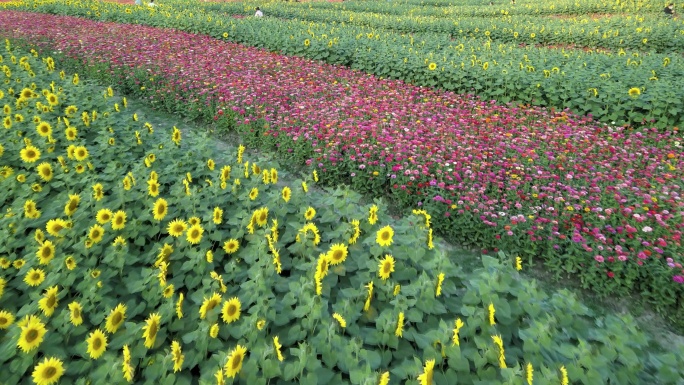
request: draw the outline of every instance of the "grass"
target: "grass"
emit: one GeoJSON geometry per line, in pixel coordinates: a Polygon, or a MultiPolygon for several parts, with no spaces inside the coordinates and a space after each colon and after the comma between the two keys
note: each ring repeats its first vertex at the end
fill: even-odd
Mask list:
{"type": "MultiPolygon", "coordinates": [[[[581,301],[598,316],[629,313],[636,318],[641,329],[656,343],[653,347],[654,351],[668,351],[673,346],[684,346],[684,336],[675,333],[664,320],[649,309],[639,305],[640,301],[633,300],[636,296],[624,298],[607,297],[600,298],[593,292],[580,288],[577,282],[571,279],[556,281],[546,273],[543,267],[538,264],[534,266],[524,266],[523,276],[531,280],[537,280],[541,289],[549,294],[561,289],[569,289],[575,293],[581,301]]],[[[182,126],[178,126],[178,116],[155,109],[140,101],[129,97],[129,108],[151,123],[157,129],[170,131],[175,123],[183,132],[184,140],[208,136],[214,138],[212,142],[219,153],[235,148],[240,139],[236,132],[216,132],[212,126],[185,120],[182,126]]],[[[452,260],[456,260],[465,273],[471,273],[477,268],[482,266],[481,260],[482,254],[480,250],[467,249],[442,239],[437,245],[444,250],[452,260]]],[[[274,154],[248,149],[249,157],[260,163],[270,163],[279,169],[279,182],[284,184],[306,173],[303,167],[280,163],[274,154]]],[[[403,211],[400,207],[389,204],[388,208],[393,217],[398,218],[403,211]]],[[[327,194],[324,188],[314,187],[319,194],[327,194]]],[[[365,197],[363,203],[371,202],[373,198],[365,197]]]]}

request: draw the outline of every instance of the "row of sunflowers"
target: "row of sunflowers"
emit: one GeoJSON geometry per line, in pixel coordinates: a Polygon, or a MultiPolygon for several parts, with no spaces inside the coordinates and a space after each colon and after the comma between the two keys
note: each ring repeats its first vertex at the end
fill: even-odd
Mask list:
{"type": "Polygon", "coordinates": [[[430,213],[420,209],[399,220],[390,219],[381,204],[360,205],[360,196],[346,189],[313,193],[318,173],[283,182],[277,168],[248,160],[244,147],[218,151],[211,139],[183,128],[153,126],[111,87],[103,88],[59,69],[53,58],[14,48],[7,40],[0,61],[5,76],[0,89],[4,129],[0,149],[2,201],[6,211],[0,220],[0,361],[3,370],[2,384],[110,383],[209,384],[243,383],[308,384],[473,383],[540,384],[651,383],[676,384],[683,374],[674,352],[659,354],[647,352],[648,342],[630,317],[607,316],[601,329],[596,327],[594,315],[567,291],[548,296],[516,273],[524,267],[520,257],[503,262],[486,256],[478,273],[465,277],[454,258],[436,246],[430,213]]]}

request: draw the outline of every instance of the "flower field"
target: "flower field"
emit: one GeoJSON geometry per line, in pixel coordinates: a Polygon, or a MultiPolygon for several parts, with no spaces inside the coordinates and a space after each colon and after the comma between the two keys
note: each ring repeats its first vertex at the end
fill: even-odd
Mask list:
{"type": "MultiPolygon", "coordinates": [[[[236,5],[193,4],[190,8],[184,1],[168,0],[159,10],[151,11],[145,7],[86,1],[28,1],[7,6],[37,12],[73,15],[91,19],[174,28],[273,51],[342,65],[386,78],[403,80],[416,85],[435,87],[459,93],[473,93],[485,99],[566,109],[610,124],[640,126],[655,126],[662,129],[683,125],[684,109],[678,101],[684,98],[684,78],[680,76],[684,63],[680,55],[660,53],[682,39],[678,22],[662,20],[651,14],[627,18],[614,18],[609,24],[587,27],[584,19],[566,22],[553,19],[533,22],[505,21],[494,30],[491,17],[460,21],[467,27],[446,33],[436,31],[410,34],[382,28],[402,24],[395,20],[385,21],[385,16],[370,17],[371,27],[332,19],[324,22],[293,19],[243,17],[253,13],[255,3],[244,4],[241,13],[234,15],[236,5]],[[567,50],[561,47],[569,44],[590,48],[611,42],[613,47],[622,47],[611,52],[599,51],[567,50]],[[542,41],[562,48],[536,48],[542,41]]],[[[337,14],[316,10],[307,13],[307,17],[321,20],[337,14]]]]}
{"type": "Polygon", "coordinates": [[[582,285],[603,295],[638,293],[673,323],[681,318],[683,292],[682,250],[681,147],[679,130],[602,126],[563,111],[501,105],[472,97],[417,87],[295,57],[282,56],[194,34],[151,28],[35,14],[2,12],[2,25],[23,25],[23,29],[0,30],[6,36],[40,45],[43,51],[56,53],[75,69],[114,84],[164,109],[240,131],[246,144],[277,150],[285,160],[317,169],[323,182],[330,184],[349,183],[356,190],[390,198],[408,207],[421,207],[432,214],[435,225],[452,240],[488,249],[501,249],[530,261],[541,258],[549,271],[559,278],[572,274],[579,278],[582,285]]]}
{"type": "Polygon", "coordinates": [[[128,109],[127,100],[114,89],[96,86],[60,69],[52,58],[15,48],[7,40],[0,58],[5,81],[0,86],[4,129],[0,147],[4,214],[0,220],[0,364],[5,384],[159,383],[164,384],[290,383],[383,384],[500,383],[513,384],[676,383],[684,374],[673,352],[658,354],[647,352],[648,341],[629,317],[597,318],[565,290],[549,297],[516,273],[524,264],[521,258],[483,258],[483,268],[468,277],[433,242],[433,217],[420,209],[400,220],[392,220],[380,204],[359,205],[360,195],[340,188],[325,194],[311,192],[318,173],[293,181],[280,181],[277,167],[246,158],[243,145],[234,151],[218,153],[206,137],[176,127],[162,131],[128,109]]]}

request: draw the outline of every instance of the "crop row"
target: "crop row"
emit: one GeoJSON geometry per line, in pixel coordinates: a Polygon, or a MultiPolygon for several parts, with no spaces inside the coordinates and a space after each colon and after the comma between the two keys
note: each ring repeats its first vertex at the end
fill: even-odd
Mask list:
{"type": "MultiPolygon", "coordinates": [[[[572,18],[551,18],[544,16],[519,15],[511,16],[504,10],[497,14],[475,17],[470,17],[457,13],[452,15],[426,16],[409,13],[392,14],[334,9],[316,8],[307,4],[292,5],[283,3],[264,2],[260,5],[267,15],[281,18],[362,26],[373,29],[382,29],[404,33],[433,33],[446,34],[456,38],[463,37],[490,39],[495,43],[535,44],[548,45],[574,45],[582,47],[598,47],[617,51],[622,49],[659,52],[682,51],[684,47],[681,37],[684,33],[682,23],[656,15],[636,16],[611,16],[594,19],[580,16],[572,18]]],[[[252,7],[252,3],[231,2],[227,3],[207,3],[202,7],[206,10],[220,13],[241,14],[252,7]]],[[[175,0],[169,4],[181,5],[175,0]]]]}
{"type": "Polygon", "coordinates": [[[295,55],[342,65],[376,75],[382,78],[399,79],[418,85],[436,87],[460,93],[473,93],[485,99],[554,107],[592,116],[600,121],[614,124],[651,125],[662,128],[680,125],[684,120],[684,109],[678,101],[684,98],[684,77],[680,76],[684,63],[681,57],[673,55],[628,53],[608,54],[550,49],[520,48],[515,45],[497,44],[481,39],[462,38],[454,40],[445,35],[434,34],[409,36],[390,32],[380,32],[360,27],[275,19],[235,18],[214,13],[203,13],[200,8],[151,10],[103,3],[81,2],[29,2],[10,7],[48,13],[65,14],[101,20],[169,27],[270,50],[288,55],[295,55]]]}

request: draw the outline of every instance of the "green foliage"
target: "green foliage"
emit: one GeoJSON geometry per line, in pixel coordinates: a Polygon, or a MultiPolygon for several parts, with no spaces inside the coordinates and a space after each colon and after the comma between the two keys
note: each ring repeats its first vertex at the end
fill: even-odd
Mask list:
{"type": "Polygon", "coordinates": [[[426,212],[391,221],[382,206],[360,206],[360,196],[342,187],[323,194],[307,189],[308,177],[290,184],[291,196],[282,193],[287,184],[277,180],[276,170],[243,158],[244,147],[221,155],[213,151],[206,138],[186,131],[162,132],[127,110],[125,98],[56,70],[51,58],[39,59],[17,50],[2,55],[12,86],[2,86],[5,102],[26,119],[14,122],[2,140],[3,204],[9,211],[1,218],[0,362],[5,382],[26,385],[43,357],[55,357],[65,369],[62,383],[125,383],[124,372],[129,367],[135,373],[128,381],[168,384],[211,383],[221,367],[236,368],[238,383],[376,383],[381,372],[388,371],[392,382],[413,382],[435,362],[434,383],[524,383],[526,364],[532,364],[535,384],[558,384],[565,368],[572,383],[676,384],[684,373],[675,363],[675,354],[646,354],[648,342],[629,317],[598,318],[566,291],[549,296],[518,275],[504,255],[482,258],[483,268],[467,277],[442,250],[430,247],[426,212]],[[27,353],[18,349],[28,315],[47,327],[45,339],[27,353]],[[96,360],[88,350],[86,340],[96,329],[107,331],[105,352],[96,360]],[[199,235],[188,228],[173,236],[171,218],[197,224],[203,231],[199,235]],[[126,305],[125,319],[117,331],[110,330],[112,308],[126,305]],[[20,159],[20,151],[31,145],[41,150],[40,159],[33,164],[20,159]],[[126,212],[125,226],[114,226],[116,219],[97,218],[105,210],[126,212]],[[29,269],[42,269],[46,278],[35,286],[27,286],[29,269]],[[38,135],[35,116],[51,124],[52,133],[46,137],[38,135]],[[54,174],[47,180],[36,173],[37,162],[50,164],[54,174]],[[395,258],[394,271],[384,270],[380,259],[390,254],[395,258]],[[69,304],[80,303],[83,322],[78,326],[69,304]],[[236,346],[246,347],[245,359],[233,367],[236,346]],[[49,242],[56,247],[51,257],[36,252],[49,242]],[[81,198],[74,212],[66,209],[71,194],[81,198]],[[241,304],[239,313],[226,310],[233,297],[241,304]],[[37,204],[38,217],[24,206],[29,199],[37,204]],[[89,156],[70,150],[70,145],[86,147],[89,156]],[[101,240],[91,232],[97,222],[102,226],[101,240]],[[57,230],[49,220],[65,220],[64,228],[57,230]],[[76,137],[69,141],[67,127],[77,128],[76,137]],[[384,226],[390,226],[394,234],[383,240],[384,226]],[[50,286],[58,289],[51,302],[46,291],[50,286]],[[504,351],[493,342],[492,336],[500,336],[504,351]],[[159,316],[159,326],[149,330],[155,314],[159,316]],[[279,337],[281,361],[272,338],[279,337]],[[166,200],[167,210],[158,209],[161,196],[166,200]],[[459,318],[463,324],[455,334],[453,324],[459,318]],[[224,244],[234,238],[238,250],[224,244]],[[213,325],[219,330],[215,339],[210,335],[213,325]],[[102,183],[102,198],[93,186],[102,183]],[[150,186],[158,182],[158,197],[150,186]],[[78,113],[65,112],[71,104],[78,113]],[[174,355],[173,341],[181,348],[174,355]]]}

